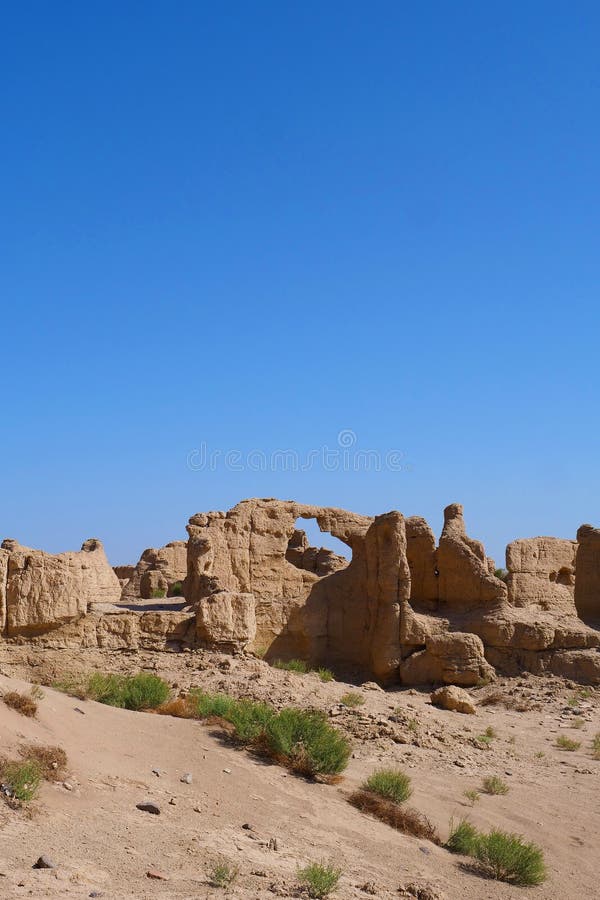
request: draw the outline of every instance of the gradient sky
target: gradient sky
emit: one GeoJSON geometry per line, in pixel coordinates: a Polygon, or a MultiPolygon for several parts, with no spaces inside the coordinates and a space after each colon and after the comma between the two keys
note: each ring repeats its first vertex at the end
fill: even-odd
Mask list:
{"type": "Polygon", "coordinates": [[[580,522],[600,523],[599,337],[600,333],[600,7],[594,2],[356,2],[352,0],[285,2],[37,2],[26,0],[0,10],[0,258],[2,414],[0,534],[53,551],[76,548],[90,535],[102,538],[113,563],[134,562],[145,547],[184,537],[187,518],[196,511],[227,508],[245,496],[274,496],[345,507],[372,514],[393,509],[425,516],[438,532],[445,504],[464,502],[468,528],[501,563],[507,541],[539,534],[573,537],[580,522]],[[349,464],[328,472],[321,459],[300,471],[262,470],[253,454],[292,448],[300,461],[324,447],[341,450],[338,440],[349,442],[349,464]],[[239,451],[238,464],[199,467],[201,446],[209,451],[239,451]],[[378,452],[382,470],[352,471],[357,450],[378,452]]]}

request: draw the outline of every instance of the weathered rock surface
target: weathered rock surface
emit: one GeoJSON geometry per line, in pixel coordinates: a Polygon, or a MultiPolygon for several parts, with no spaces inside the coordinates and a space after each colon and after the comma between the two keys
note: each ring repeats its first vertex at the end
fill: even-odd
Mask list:
{"type": "Polygon", "coordinates": [[[5,615],[3,630],[10,636],[21,634],[34,634],[77,619],[85,615],[93,603],[113,603],[120,598],[120,584],[107,559],[101,542],[95,538],[85,541],[80,552],[70,552],[54,555],[22,546],[12,539],[6,539],[2,545],[3,553],[0,559],[0,572],[4,573],[3,583],[5,615]]]}
{"type": "Polygon", "coordinates": [[[550,537],[538,537],[517,540],[508,545],[506,552],[506,566],[509,574],[507,581],[509,602],[516,607],[537,606],[540,610],[565,612],[572,615],[576,614],[574,601],[575,581],[575,560],[578,542],[550,537]]]}
{"type": "Polygon", "coordinates": [[[446,686],[438,689],[432,693],[430,698],[433,705],[448,710],[466,714],[475,714],[476,710],[475,705],[470,695],[464,690],[459,687],[453,686],[446,686]]]}
{"type": "Polygon", "coordinates": [[[187,570],[187,541],[174,541],[160,548],[149,548],[144,551],[129,577],[123,588],[122,597],[124,601],[134,601],[138,599],[150,599],[157,596],[171,596],[176,585],[183,585],[187,570]]]}
{"type": "Polygon", "coordinates": [[[256,633],[255,599],[252,594],[219,591],[201,599],[198,603],[196,617],[196,636],[201,645],[218,647],[222,649],[243,649],[254,640],[256,633]]]}
{"type": "Polygon", "coordinates": [[[476,634],[455,632],[432,634],[425,639],[425,649],[412,654],[401,662],[400,669],[401,681],[406,684],[420,684],[430,682],[440,682],[450,684],[470,686],[478,684],[484,679],[488,680],[495,678],[495,672],[492,666],[486,661],[483,642],[476,634]]]}
{"type": "Polygon", "coordinates": [[[598,626],[600,622],[600,529],[584,523],[578,530],[577,535],[578,545],[576,559],[575,603],[578,615],[585,621],[598,626]]]}

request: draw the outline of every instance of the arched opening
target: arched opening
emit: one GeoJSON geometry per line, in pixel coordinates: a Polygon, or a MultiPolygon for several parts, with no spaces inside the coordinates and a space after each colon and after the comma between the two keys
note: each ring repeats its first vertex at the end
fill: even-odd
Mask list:
{"type": "Polygon", "coordinates": [[[295,529],[288,543],[286,554],[286,560],[298,568],[312,572],[320,577],[328,575],[346,568],[351,559],[352,552],[350,547],[327,532],[321,532],[315,519],[307,519],[299,518],[295,524],[295,529]]]}

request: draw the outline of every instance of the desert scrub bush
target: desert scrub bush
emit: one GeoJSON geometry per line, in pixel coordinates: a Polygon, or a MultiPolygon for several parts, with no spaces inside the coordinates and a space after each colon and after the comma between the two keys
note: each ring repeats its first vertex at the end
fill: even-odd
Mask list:
{"type": "Polygon", "coordinates": [[[435,827],[425,815],[412,808],[393,801],[367,790],[360,789],[349,796],[349,802],[362,812],[370,815],[384,822],[397,830],[421,839],[429,840],[437,844],[441,843],[439,835],[435,827]]]}
{"type": "Polygon", "coordinates": [[[502,795],[508,793],[509,789],[508,785],[498,776],[492,776],[485,778],[482,784],[482,791],[491,795],[502,795]]]}
{"type": "Polygon", "coordinates": [[[503,568],[497,568],[494,572],[495,577],[505,582],[508,580],[508,576],[509,574],[507,569],[503,568]]]}
{"type": "Polygon", "coordinates": [[[600,732],[593,737],[592,742],[592,754],[595,759],[600,759],[600,732]]]}
{"type": "Polygon", "coordinates": [[[297,875],[300,886],[304,889],[310,898],[316,898],[316,900],[327,897],[337,887],[342,873],[341,870],[330,863],[327,863],[323,862],[312,862],[303,868],[298,870],[297,875]]]}
{"type": "Polygon", "coordinates": [[[583,728],[585,724],[585,719],[581,717],[576,717],[572,722],[572,728],[577,729],[579,729],[578,730],[583,728]]]}
{"type": "Polygon", "coordinates": [[[356,692],[346,692],[340,699],[341,704],[349,708],[355,708],[364,705],[365,699],[360,693],[356,692]]]}
{"type": "Polygon", "coordinates": [[[231,885],[236,880],[238,873],[238,868],[226,860],[220,860],[212,865],[209,875],[209,882],[211,886],[218,888],[225,888],[231,885]]]}
{"type": "Polygon", "coordinates": [[[311,777],[319,776],[330,777],[338,775],[346,768],[350,753],[350,746],[344,735],[329,724],[322,711],[291,708],[285,708],[267,722],[264,733],[263,746],[269,754],[281,761],[295,772],[311,777]]]}
{"type": "Polygon", "coordinates": [[[296,659],[285,661],[277,659],[272,662],[272,667],[283,670],[302,674],[306,674],[308,671],[308,664],[302,660],[296,659]]]}
{"type": "Polygon", "coordinates": [[[166,591],[163,589],[156,589],[152,591],[151,595],[151,599],[162,599],[166,597],[166,591]]]}
{"type": "Polygon", "coordinates": [[[2,785],[6,790],[5,796],[16,799],[22,802],[27,802],[33,799],[36,795],[42,779],[42,771],[38,761],[28,760],[3,762],[0,766],[0,778],[2,785]]]}
{"type": "Polygon", "coordinates": [[[30,691],[31,696],[35,701],[39,702],[45,698],[45,694],[40,684],[33,684],[30,691]]]}
{"type": "Polygon", "coordinates": [[[412,792],[410,784],[410,777],[401,771],[393,769],[380,769],[371,774],[367,780],[362,784],[361,789],[365,791],[369,791],[396,803],[403,803],[410,797],[412,792]]]}
{"type": "Polygon", "coordinates": [[[561,735],[556,738],[555,745],[560,750],[573,752],[580,748],[582,742],[573,740],[564,735],[561,735]]]}
{"type": "Polygon", "coordinates": [[[455,826],[451,820],[450,827],[450,835],[445,845],[446,848],[452,853],[470,856],[474,855],[476,844],[479,838],[479,833],[468,819],[463,819],[455,826]]]}
{"type": "Polygon", "coordinates": [[[183,597],[183,584],[181,581],[177,581],[171,586],[170,591],[170,595],[173,597],[183,597]]]}
{"type": "Polygon", "coordinates": [[[331,670],[326,668],[321,667],[315,670],[317,675],[322,682],[331,682],[335,680],[334,674],[331,670]]]}
{"type": "Polygon", "coordinates": [[[26,717],[35,717],[37,713],[38,707],[36,700],[32,696],[15,691],[10,691],[3,694],[2,699],[5,705],[13,709],[26,717]]]}
{"type": "Polygon", "coordinates": [[[543,882],[547,874],[542,850],[536,844],[524,841],[520,835],[495,829],[486,834],[481,834],[477,837],[472,854],[488,874],[495,879],[520,885],[536,885],[543,882]]]}
{"type": "Polygon", "coordinates": [[[169,685],[158,676],[148,673],[139,673],[133,676],[124,676],[112,674],[93,673],[88,680],[86,688],[86,696],[93,700],[104,704],[136,711],[157,708],[168,699],[170,691],[169,685]]]}
{"type": "Polygon", "coordinates": [[[41,777],[47,780],[58,780],[64,772],[67,764],[67,755],[63,748],[56,746],[28,743],[20,745],[18,749],[20,755],[25,762],[32,763],[38,767],[41,777]]]}

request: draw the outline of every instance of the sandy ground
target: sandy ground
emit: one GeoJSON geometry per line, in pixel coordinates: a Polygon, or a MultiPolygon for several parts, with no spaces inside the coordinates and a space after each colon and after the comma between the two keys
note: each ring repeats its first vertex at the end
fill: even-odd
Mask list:
{"type": "Polygon", "coordinates": [[[599,763],[590,752],[591,737],[600,731],[600,695],[593,691],[582,697],[577,687],[555,679],[508,680],[473,693],[478,699],[498,690],[509,705],[480,706],[475,717],[433,709],[428,693],[411,690],[383,691],[274,670],[262,661],[196,654],[91,654],[82,661],[81,654],[29,650],[1,657],[0,690],[29,690],[29,684],[11,675],[31,673],[31,680],[46,681],[59,671],[93,666],[109,671],[147,666],[169,677],[176,691],[198,684],[239,694],[328,709],[333,721],[350,735],[355,750],[343,782],[334,786],[308,782],[224,743],[215,728],[193,721],[125,711],[75,699],[45,686],[37,718],[30,720],[0,703],[0,754],[14,756],[19,742],[30,741],[63,746],[68,756],[67,783],[45,784],[28,812],[0,805],[0,897],[206,898],[225,895],[207,884],[212,864],[224,857],[240,870],[230,898],[297,897],[296,869],[310,860],[332,859],[344,870],[336,898],[397,897],[399,888],[412,884],[428,887],[443,900],[486,898],[599,898],[597,850],[600,831],[599,763]],[[479,827],[497,826],[520,833],[543,846],[549,871],[548,882],[536,888],[520,888],[485,879],[464,867],[466,862],[437,846],[401,834],[355,810],[345,799],[367,774],[382,764],[400,765],[412,776],[414,793],[410,803],[429,816],[446,839],[450,820],[467,816],[479,827]],[[486,775],[500,775],[511,787],[506,796],[481,795],[473,809],[463,791],[478,788],[486,775]],[[348,690],[358,691],[366,701],[357,711],[340,708],[339,699],[348,690]],[[565,753],[553,747],[559,733],[581,741],[580,750],[565,753]],[[57,867],[48,871],[31,869],[40,854],[51,856],[57,867]],[[143,801],[157,802],[162,812],[156,817],[135,808],[143,801]],[[497,731],[488,747],[476,738],[490,725],[497,731]],[[166,875],[167,881],[148,877],[152,868],[166,875]],[[181,783],[183,773],[192,773],[192,784],[181,783]],[[370,882],[375,894],[362,890],[370,882]]]}

